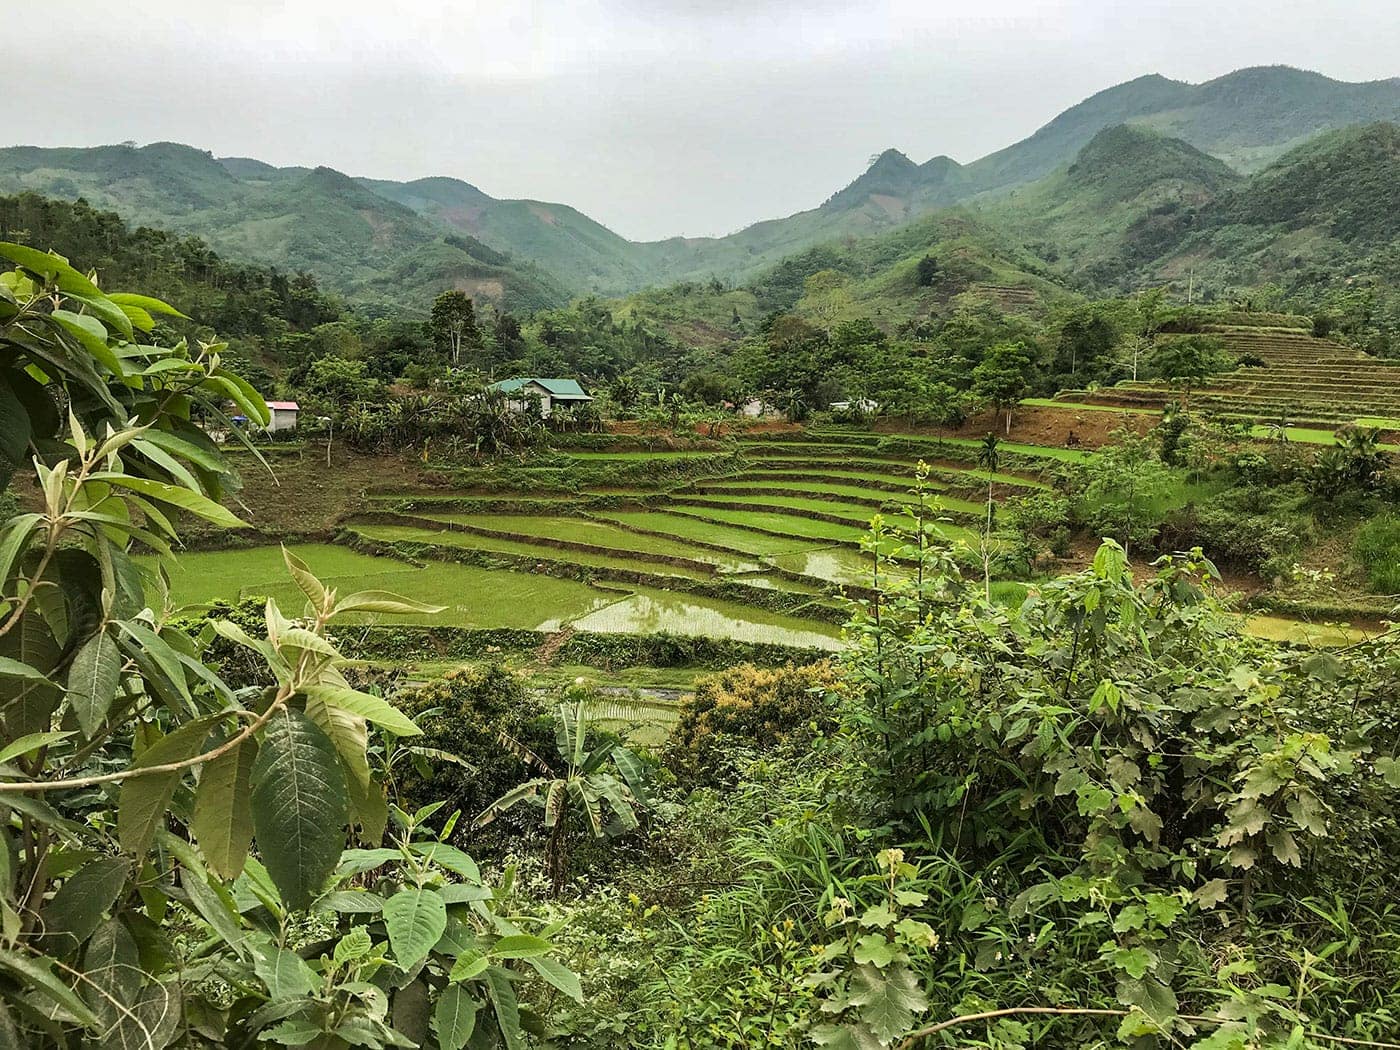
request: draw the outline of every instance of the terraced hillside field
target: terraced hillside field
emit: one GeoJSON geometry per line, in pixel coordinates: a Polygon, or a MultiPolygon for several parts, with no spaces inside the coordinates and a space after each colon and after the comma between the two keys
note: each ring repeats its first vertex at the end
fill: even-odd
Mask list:
{"type": "MultiPolygon", "coordinates": [[[[1191,392],[1190,403],[1195,409],[1215,412],[1226,418],[1264,424],[1280,421],[1331,428],[1363,420],[1382,423],[1400,420],[1400,367],[1301,330],[1223,327],[1214,332],[1224,341],[1226,352],[1239,359],[1260,361],[1217,376],[1191,392]]],[[[1182,394],[1163,380],[1123,382],[1107,389],[1063,391],[1056,400],[1159,410],[1182,394]]]]}
{"type": "MultiPolygon", "coordinates": [[[[467,467],[459,473],[461,488],[429,494],[381,491],[344,524],[336,543],[296,548],[313,569],[342,587],[376,586],[446,606],[431,623],[462,628],[617,634],[667,634],[804,648],[835,649],[846,613],[840,596],[863,593],[872,583],[873,555],[862,547],[873,516],[901,519],[912,509],[915,463],[929,461],[925,513],[948,543],[976,543],[990,479],[974,465],[975,449],[962,444],[834,433],[797,439],[754,439],[707,452],[592,451],[554,454],[511,471],[512,490],[467,467]]],[[[199,603],[267,594],[296,606],[296,591],[283,581],[279,552],[273,548],[192,554],[173,583],[176,600],[199,603]]],[[[995,499],[1036,489],[1041,458],[1026,454],[990,480],[995,499]]],[[[1024,592],[1017,584],[1000,588],[1010,601],[1024,592]]]]}

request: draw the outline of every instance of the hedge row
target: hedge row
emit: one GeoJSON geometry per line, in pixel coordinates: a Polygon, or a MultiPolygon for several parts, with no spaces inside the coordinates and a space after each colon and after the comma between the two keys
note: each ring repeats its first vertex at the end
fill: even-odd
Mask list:
{"type": "MultiPolygon", "coordinates": [[[[573,632],[551,654],[551,659],[560,663],[578,663],[610,671],[633,666],[663,668],[694,667],[719,669],[747,662],[763,666],[806,665],[830,658],[829,652],[768,643],[752,643],[658,633],[645,635],[573,632]]],[[[390,627],[357,628],[354,649],[356,657],[377,660],[471,659],[508,652],[536,651],[558,637],[547,632],[517,629],[482,629],[439,627],[390,627]]]]}

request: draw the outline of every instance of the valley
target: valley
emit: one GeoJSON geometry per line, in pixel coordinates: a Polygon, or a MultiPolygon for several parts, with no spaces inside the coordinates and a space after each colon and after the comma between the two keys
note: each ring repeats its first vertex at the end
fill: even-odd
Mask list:
{"type": "MultiPolygon", "coordinates": [[[[1095,93],[1006,147],[966,162],[884,149],[826,201],[722,236],[629,241],[569,204],[492,195],[459,178],[372,179],[165,142],[65,148],[0,145],[0,1050],[242,1050],[256,1046],[446,1050],[1109,1050],[1398,1050],[1400,821],[1400,79],[1352,82],[1270,65],[1190,83],[1152,73],[1095,93]]],[[[633,105],[689,136],[683,99],[667,94],[714,27],[741,58],[780,11],[656,5],[626,22],[605,63],[581,24],[556,55],[541,12],[327,11],[321,29],[288,34],[309,55],[334,21],[355,91],[324,90],[378,149],[456,142],[465,169],[484,131],[548,156],[518,109],[582,55],[592,90],[623,85],[613,130],[570,159],[570,178],[606,177],[609,150],[666,148],[633,105]],[[368,102],[414,63],[398,42],[427,16],[445,47],[428,92],[376,127],[368,102]],[[489,128],[427,121],[435,94],[506,83],[489,128]],[[687,35],[653,83],[630,66],[676,18],[687,35]]],[[[245,10],[225,31],[259,75],[288,71],[280,10],[245,10]]],[[[729,193],[779,140],[760,112],[773,88],[711,148],[749,150],[729,193]]],[[[853,5],[807,5],[803,26],[864,30],[853,5]]],[[[277,120],[335,116],[293,91],[277,120]]],[[[796,31],[803,68],[828,70],[796,31]]]]}

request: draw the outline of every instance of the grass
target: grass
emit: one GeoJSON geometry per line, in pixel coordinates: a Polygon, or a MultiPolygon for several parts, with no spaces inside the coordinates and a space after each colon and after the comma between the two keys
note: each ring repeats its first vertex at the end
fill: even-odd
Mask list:
{"type": "Polygon", "coordinates": [[[700,520],[690,516],[662,511],[611,511],[596,515],[601,518],[680,539],[719,545],[741,553],[756,556],[779,554],[813,548],[811,539],[768,535],[700,520]]]}
{"type": "Polygon", "coordinates": [[[864,525],[879,508],[879,504],[856,504],[814,497],[789,496],[770,494],[756,491],[750,495],[734,495],[702,493],[686,495],[685,499],[717,504],[741,502],[757,509],[776,508],[829,514],[847,519],[857,525],[864,525]]]}
{"type": "MultiPolygon", "coordinates": [[[[1053,459],[1069,462],[1086,462],[1094,453],[1084,450],[1046,446],[1041,446],[1002,440],[997,447],[1004,452],[1011,452],[1030,456],[1053,459]]],[[[982,439],[950,437],[938,438],[941,442],[967,447],[981,447],[982,439]]]]}
{"type": "Polygon", "coordinates": [[[1020,405],[1032,407],[1042,407],[1080,411],[1098,411],[1119,413],[1160,414],[1160,409],[1152,408],[1140,408],[1117,405],[1102,405],[1077,402],[1062,401],[1051,398],[1027,398],[1022,401],[1020,405]]]}
{"type": "MultiPolygon", "coordinates": [[[[194,551],[181,553],[170,575],[171,598],[178,605],[202,606],[218,600],[235,600],[242,594],[262,594],[291,580],[279,546],[263,546],[252,548],[218,551],[194,551]]],[[[313,572],[324,580],[354,580],[366,576],[383,577],[414,573],[414,565],[394,559],[362,554],[344,547],[327,544],[288,545],[288,551],[306,562],[313,572]]],[[[142,559],[148,565],[154,566],[155,559],[142,559]]],[[[351,590],[367,589],[353,584],[351,590]]]]}
{"type": "MultiPolygon", "coordinates": [[[[298,545],[290,547],[326,584],[346,593],[359,590],[381,589],[401,593],[416,600],[446,607],[436,615],[355,617],[358,622],[395,622],[476,627],[505,627],[551,630],[616,600],[616,594],[575,581],[503,569],[488,569],[449,563],[436,563],[423,567],[327,545],[298,545]]],[[[172,577],[172,597],[180,604],[203,605],[216,600],[265,595],[274,598],[288,615],[301,611],[306,599],[283,569],[279,547],[260,548],[194,553],[181,557],[182,571],[172,577]]]]}
{"type": "Polygon", "coordinates": [[[614,462],[637,462],[658,459],[689,459],[707,457],[725,456],[731,454],[722,450],[656,450],[654,451],[568,451],[564,453],[571,459],[580,460],[614,462]]]}
{"type": "Polygon", "coordinates": [[[1269,615],[1251,615],[1244,619],[1244,632],[1259,638],[1305,646],[1326,648],[1348,645],[1364,640],[1367,636],[1367,632],[1341,624],[1313,624],[1289,618],[1269,615]]]}
{"type": "Polygon", "coordinates": [[[642,572],[694,580],[713,579],[712,574],[700,570],[658,562],[555,548],[494,536],[485,536],[474,533],[407,526],[351,523],[350,527],[353,531],[370,539],[392,543],[405,542],[430,544],[526,557],[534,559],[590,567],[642,572]]]}
{"type": "MultiPolygon", "coordinates": [[[[706,520],[752,528],[779,535],[796,536],[816,540],[827,540],[854,546],[866,535],[866,527],[853,525],[849,526],[788,515],[777,511],[755,510],[733,510],[716,507],[676,506],[674,512],[706,520]]],[[[961,539],[974,544],[978,535],[972,530],[947,523],[938,523],[936,527],[939,533],[952,543],[961,539]]]]}
{"type": "Polygon", "coordinates": [[[487,530],[553,539],[625,551],[632,551],[713,564],[722,571],[733,572],[759,571],[762,567],[751,559],[708,550],[658,535],[641,535],[627,531],[609,522],[575,517],[550,517],[526,515],[462,514],[425,515],[428,520],[451,522],[487,530]]]}
{"type": "MultiPolygon", "coordinates": [[[[879,489],[829,482],[747,480],[741,475],[737,480],[711,483],[700,487],[699,496],[707,497],[713,494],[717,500],[726,495],[742,497],[746,492],[762,498],[762,502],[769,505],[797,507],[801,504],[788,500],[800,500],[819,510],[829,506],[844,509],[852,505],[836,500],[821,500],[821,496],[826,495],[854,500],[864,509],[864,516],[885,505],[915,505],[914,497],[879,489]],[[812,493],[811,497],[795,496],[797,492],[812,493]]],[[[928,502],[929,508],[941,507],[947,510],[975,514],[985,514],[985,504],[931,492],[928,502]]]]}
{"type": "Polygon", "coordinates": [[[1374,593],[1389,595],[1400,593],[1400,516],[1387,511],[1367,521],[1358,530],[1354,539],[1353,556],[1365,572],[1369,586],[1374,593]]]}
{"type": "Polygon", "coordinates": [[[673,512],[706,521],[755,529],[779,536],[801,539],[833,541],[855,545],[866,532],[863,528],[796,517],[776,512],[729,510],[718,508],[677,506],[673,512]]]}

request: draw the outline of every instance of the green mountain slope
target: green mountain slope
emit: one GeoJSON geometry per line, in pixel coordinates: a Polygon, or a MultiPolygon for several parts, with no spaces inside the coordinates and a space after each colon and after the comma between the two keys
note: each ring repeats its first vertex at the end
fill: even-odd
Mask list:
{"type": "Polygon", "coordinates": [[[333,169],[279,169],[244,159],[226,166],[204,151],[164,142],[142,148],[120,146],[89,149],[42,150],[26,147],[0,149],[0,191],[28,190],[114,209],[129,221],[201,236],[224,254],[293,271],[312,271],[335,290],[365,299],[399,299],[419,304],[444,287],[458,286],[522,311],[564,302],[569,294],[555,279],[532,266],[473,256],[470,243],[446,244],[441,230],[408,207],[383,197],[333,169]],[[384,280],[405,272],[432,273],[435,285],[391,285],[384,280]]]}
{"type": "Polygon", "coordinates": [[[1328,133],[1292,151],[1267,168],[1196,212],[1176,243],[1148,268],[1153,276],[1173,278],[1189,267],[1222,287],[1275,282],[1288,289],[1330,280],[1357,286],[1375,280],[1391,286],[1400,275],[1400,125],[1383,123],[1328,133]]]}
{"type": "Polygon", "coordinates": [[[479,239],[488,246],[545,267],[576,294],[597,291],[608,292],[638,287],[649,282],[644,248],[625,239],[570,206],[530,200],[499,200],[458,179],[435,177],[404,183],[381,180],[359,180],[367,187],[387,199],[400,203],[442,228],[479,239]]]}
{"type": "Polygon", "coordinates": [[[1195,211],[1246,180],[1222,162],[1179,139],[1168,138],[1140,126],[1120,125],[1097,133],[1070,165],[1034,183],[1001,196],[983,208],[986,217],[1083,282],[1102,288],[1113,288],[1130,279],[1137,269],[1174,244],[1195,211]]]}
{"type": "Polygon", "coordinates": [[[896,150],[885,151],[862,176],[817,208],[757,224],[724,238],[669,241],[650,246],[659,272],[676,279],[721,276],[751,276],[776,259],[813,244],[845,236],[864,236],[901,225],[933,210],[977,197],[998,194],[1043,178],[1066,166],[1103,130],[1125,124],[1137,125],[1175,137],[1242,170],[1254,170],[1321,131],[1377,120],[1400,120],[1400,78],[1353,85],[1285,66],[1244,69],[1196,86],[1151,75],[1105,90],[1068,109],[1026,139],[962,167],[948,157],[936,157],[920,166],[896,150]]]}
{"type": "MultiPolygon", "coordinates": [[[[560,302],[573,294],[616,294],[683,281],[751,282],[782,259],[820,244],[892,231],[942,208],[965,202],[989,203],[1042,179],[1059,179],[1058,185],[1036,187],[1037,200],[1020,214],[1040,216],[1039,233],[1085,235],[1065,222],[1092,191],[1063,170],[1105,130],[1125,125],[1181,141],[1176,160],[1124,132],[1097,145],[1103,153],[1121,149],[1152,152],[1149,186],[1106,185],[1114,211],[1099,224],[1110,231],[1144,210],[1194,211],[1228,181],[1224,169],[1206,164],[1206,155],[1242,171],[1257,171],[1322,131],[1400,118],[1400,78],[1353,85],[1285,66],[1239,70],[1197,86],[1152,75],[1109,88],[1068,109],[1026,139],[964,166],[945,156],[919,164],[894,149],[881,154],[862,175],[815,208],[752,225],[727,237],[631,242],[565,204],[494,198],[460,179],[429,178],[406,182],[350,178],[330,169],[278,168],[250,158],[216,159],[206,152],[173,144],[85,149],[0,148],[0,191],[29,190],[113,208],[131,221],[197,234],[223,250],[279,266],[314,269],[329,285],[354,296],[396,295],[383,282],[410,277],[499,296],[515,310],[560,302]]],[[[1154,250],[1180,232],[1169,215],[1152,220],[1132,258],[1154,250]]],[[[412,288],[407,294],[421,298],[441,289],[412,288]]]]}

